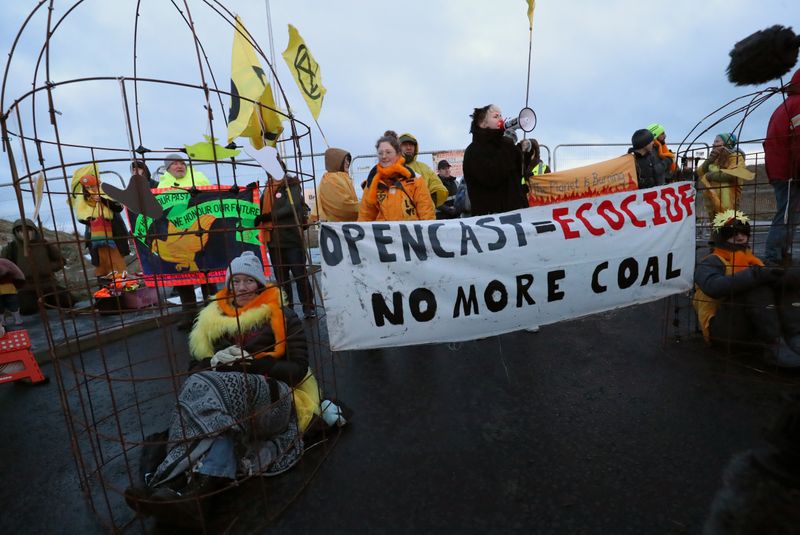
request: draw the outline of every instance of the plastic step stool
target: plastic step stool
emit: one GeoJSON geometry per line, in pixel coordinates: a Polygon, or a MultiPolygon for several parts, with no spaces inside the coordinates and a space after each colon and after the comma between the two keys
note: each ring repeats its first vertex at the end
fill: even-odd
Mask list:
{"type": "Polygon", "coordinates": [[[31,344],[27,330],[7,331],[6,336],[0,337],[0,383],[10,382],[24,379],[28,379],[34,384],[47,381],[30,350],[31,344]]]}

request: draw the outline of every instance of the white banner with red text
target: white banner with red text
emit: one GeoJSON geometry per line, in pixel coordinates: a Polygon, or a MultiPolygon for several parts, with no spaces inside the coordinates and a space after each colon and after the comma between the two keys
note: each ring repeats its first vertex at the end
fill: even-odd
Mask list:
{"type": "Polygon", "coordinates": [[[322,223],[321,230],[322,286],[331,350],[359,349],[470,340],[579,317],[654,300],[691,289],[695,259],[695,188],[687,181],[660,187],[612,194],[491,215],[443,221],[351,223],[322,223]]]}

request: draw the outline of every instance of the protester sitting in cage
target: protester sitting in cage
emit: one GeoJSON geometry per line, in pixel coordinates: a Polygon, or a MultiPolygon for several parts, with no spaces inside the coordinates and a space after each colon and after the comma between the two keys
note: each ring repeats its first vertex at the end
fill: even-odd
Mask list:
{"type": "Polygon", "coordinates": [[[666,163],[660,159],[655,151],[654,146],[655,137],[651,131],[647,129],[639,129],[634,132],[631,140],[632,146],[627,152],[634,155],[637,175],[638,188],[642,189],[665,185],[666,169],[666,163]]]}
{"type": "Polygon", "coordinates": [[[322,177],[317,189],[317,202],[319,218],[323,221],[336,222],[356,221],[358,217],[359,201],[349,171],[352,158],[350,154],[344,150],[336,148],[330,148],[325,151],[325,162],[326,172],[322,177]]]}
{"type": "Polygon", "coordinates": [[[435,207],[424,179],[406,165],[396,133],[392,131],[387,131],[376,142],[377,155],[379,160],[374,177],[368,181],[360,204],[358,221],[400,221],[431,220],[435,219],[435,207]]]}
{"type": "Polygon", "coordinates": [[[342,425],[346,421],[339,406],[328,401],[321,412],[319,387],[309,367],[307,343],[302,324],[291,310],[282,307],[281,289],[266,276],[260,259],[249,250],[229,263],[225,286],[199,315],[189,337],[189,347],[194,360],[190,375],[178,395],[178,406],[171,419],[166,456],[146,481],[146,488],[126,490],[127,503],[147,515],[175,512],[158,502],[170,503],[180,498],[206,495],[242,477],[253,475],[275,475],[291,468],[303,453],[303,434],[313,426],[342,425]]]}
{"type": "Polygon", "coordinates": [[[38,312],[38,296],[36,284],[38,284],[40,293],[44,295],[46,305],[70,308],[75,304],[75,299],[70,292],[59,283],[57,273],[63,269],[66,263],[65,259],[57,245],[49,242],[39,232],[34,222],[28,219],[19,219],[14,222],[12,226],[13,239],[3,249],[0,256],[9,260],[19,267],[25,278],[25,284],[16,291],[20,304],[20,312],[24,315],[29,315],[38,312]],[[24,244],[26,236],[28,244],[27,251],[24,244]]]}
{"type": "Polygon", "coordinates": [[[153,178],[149,169],[145,162],[138,160],[133,160],[130,165],[130,169],[131,175],[142,176],[147,179],[149,184],[150,188],[157,188],[159,184],[159,181],[153,178]]]}
{"type": "Polygon", "coordinates": [[[735,135],[731,133],[720,133],[715,138],[709,156],[699,167],[697,171],[700,183],[702,184],[705,204],[709,219],[713,220],[716,214],[729,210],[737,210],[739,206],[743,182],[754,178],[755,174],[745,167],[745,155],[736,148],[737,140],[735,135]]]}
{"type": "Polygon", "coordinates": [[[210,181],[205,174],[198,170],[193,169],[191,165],[187,166],[184,156],[180,154],[174,153],[168,155],[164,160],[164,171],[158,183],[158,188],[191,188],[195,186],[207,186],[211,184],[210,181]]]}
{"type": "Polygon", "coordinates": [[[121,217],[122,205],[114,201],[103,192],[96,164],[90,164],[77,170],[72,177],[70,194],[67,199],[79,221],[86,226],[85,239],[97,277],[106,277],[126,271],[127,265],[123,257],[130,254],[130,246],[128,240],[130,234],[121,217]]]}
{"type": "Polygon", "coordinates": [[[710,344],[734,350],[755,349],[762,351],[765,362],[775,367],[800,369],[800,293],[800,277],[781,268],[765,267],[762,261],[755,256],[749,246],[750,226],[747,216],[741,211],[727,210],[714,217],[712,237],[713,250],[697,266],[695,272],[695,293],[693,302],[704,337],[710,344]]]}

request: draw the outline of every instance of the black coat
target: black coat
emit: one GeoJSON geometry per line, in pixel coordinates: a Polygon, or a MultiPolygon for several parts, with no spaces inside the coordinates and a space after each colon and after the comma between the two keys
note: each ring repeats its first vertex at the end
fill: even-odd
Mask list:
{"type": "Polygon", "coordinates": [[[628,152],[634,155],[637,174],[638,188],[643,189],[664,185],[666,178],[666,172],[668,165],[665,160],[660,159],[653,150],[649,151],[646,155],[642,155],[630,148],[628,152]]]}
{"type": "Polygon", "coordinates": [[[269,246],[275,248],[294,248],[304,246],[301,234],[301,227],[297,227],[299,221],[301,225],[306,221],[305,204],[302,187],[298,178],[288,175],[275,189],[265,188],[265,196],[271,191],[273,195],[271,214],[262,214],[263,220],[273,222],[274,226],[271,235],[269,246]],[[291,203],[286,188],[290,188],[292,201],[291,203]]]}
{"type": "Polygon", "coordinates": [[[522,185],[523,167],[522,152],[511,140],[503,135],[503,131],[478,128],[473,133],[473,140],[464,153],[463,167],[464,177],[469,193],[473,215],[480,215],[505,212],[527,207],[528,203],[522,185]]]}

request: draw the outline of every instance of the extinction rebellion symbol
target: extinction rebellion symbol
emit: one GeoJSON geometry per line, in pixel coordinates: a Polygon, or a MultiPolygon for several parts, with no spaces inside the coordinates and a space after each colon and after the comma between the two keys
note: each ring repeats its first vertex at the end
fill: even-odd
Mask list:
{"type": "Polygon", "coordinates": [[[316,72],[319,68],[315,61],[312,66],[312,60],[305,45],[301,44],[298,48],[294,61],[294,66],[298,74],[298,80],[303,91],[310,99],[317,100],[321,98],[320,86],[316,82],[316,72]]]}

